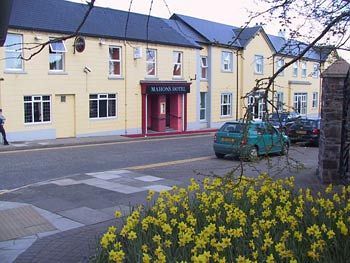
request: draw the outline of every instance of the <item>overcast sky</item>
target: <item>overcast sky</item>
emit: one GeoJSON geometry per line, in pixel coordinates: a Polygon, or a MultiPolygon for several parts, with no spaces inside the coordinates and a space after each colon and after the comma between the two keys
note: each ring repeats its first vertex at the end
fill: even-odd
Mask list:
{"type": "MultiPolygon", "coordinates": [[[[239,27],[244,25],[249,19],[249,12],[246,10],[255,11],[262,10],[261,1],[255,0],[186,0],[153,0],[153,3],[151,15],[166,18],[170,17],[169,10],[171,14],[176,13],[214,21],[239,27]],[[165,6],[168,5],[169,9],[165,6]]],[[[96,0],[95,5],[128,11],[130,5],[130,1],[132,1],[131,11],[137,13],[148,14],[152,0],[96,0]]],[[[269,22],[268,25],[264,25],[265,31],[270,34],[278,35],[279,28],[278,23],[273,23],[269,22]]],[[[350,62],[350,52],[340,52],[342,56],[350,62]]],[[[86,3],[86,0],[68,0],[71,1],[81,3],[86,3]]],[[[264,22],[261,17],[261,21],[256,21],[250,26],[254,26],[256,22],[264,22]]]]}

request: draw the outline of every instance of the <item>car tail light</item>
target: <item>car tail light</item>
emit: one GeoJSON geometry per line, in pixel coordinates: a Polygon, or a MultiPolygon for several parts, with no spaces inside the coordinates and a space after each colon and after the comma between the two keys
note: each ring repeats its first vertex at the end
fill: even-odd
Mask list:
{"type": "Polygon", "coordinates": [[[217,134],[215,134],[214,137],[214,142],[217,142],[217,134]]]}
{"type": "Polygon", "coordinates": [[[316,128],[314,128],[312,132],[313,134],[318,135],[320,132],[320,130],[316,128]]]}
{"type": "Polygon", "coordinates": [[[243,138],[241,142],[241,145],[246,145],[247,143],[247,139],[245,138],[243,138]]]}

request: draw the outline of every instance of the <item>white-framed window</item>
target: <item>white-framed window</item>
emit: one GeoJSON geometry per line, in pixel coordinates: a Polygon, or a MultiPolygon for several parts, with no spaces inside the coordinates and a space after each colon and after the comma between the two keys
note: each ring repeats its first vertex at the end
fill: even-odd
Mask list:
{"type": "Polygon", "coordinates": [[[22,44],[23,46],[23,36],[19,34],[16,34],[8,33],[4,44],[5,50],[5,70],[18,71],[23,71],[23,62],[22,58],[23,50],[22,44]]]}
{"type": "Polygon", "coordinates": [[[92,119],[103,119],[108,118],[115,117],[117,116],[116,112],[117,106],[117,95],[115,94],[90,94],[89,97],[89,118],[92,119]]]}
{"type": "Polygon", "coordinates": [[[208,76],[208,58],[205,56],[201,56],[201,79],[207,80],[206,79],[208,78],[207,74],[208,76]]]}
{"type": "Polygon", "coordinates": [[[264,58],[262,55],[255,55],[255,73],[258,74],[263,74],[263,70],[264,70],[263,66],[264,58]]]}
{"type": "Polygon", "coordinates": [[[154,49],[146,49],[146,75],[151,77],[155,77],[157,74],[157,51],[154,49]]]}
{"type": "Polygon", "coordinates": [[[263,97],[263,92],[256,92],[249,96],[248,97],[248,110],[252,117],[252,119],[263,119],[265,115],[266,111],[266,101],[263,97]]]}
{"type": "MultiPolygon", "coordinates": [[[[279,58],[278,60],[277,58],[277,64],[276,64],[277,66],[276,71],[277,71],[285,65],[285,60],[283,58],[279,58]]],[[[283,76],[284,74],[284,69],[280,74],[279,72],[279,76],[283,76]]]]}
{"type": "Polygon", "coordinates": [[[64,71],[65,58],[65,54],[67,51],[65,44],[63,40],[59,40],[51,39],[49,40],[54,41],[49,44],[49,70],[52,71],[64,71]]]}
{"type": "Polygon", "coordinates": [[[122,63],[121,56],[121,47],[117,46],[109,46],[109,75],[113,77],[121,77],[122,73],[121,68],[122,68],[121,63],[122,63]]]}
{"type": "Polygon", "coordinates": [[[221,94],[221,117],[231,117],[232,115],[232,93],[225,93],[221,94]]]}
{"type": "Polygon", "coordinates": [[[233,57],[232,52],[226,51],[222,51],[222,56],[221,60],[222,64],[222,71],[227,72],[232,72],[233,68],[232,65],[233,57]]]}
{"type": "Polygon", "coordinates": [[[312,77],[314,78],[318,78],[319,76],[319,63],[315,63],[313,64],[313,68],[312,77]]]}
{"type": "Polygon", "coordinates": [[[182,77],[182,70],[183,56],[183,52],[175,51],[173,53],[173,77],[182,77]]]}
{"type": "Polygon", "coordinates": [[[294,93],[294,109],[297,113],[305,115],[307,114],[307,93],[294,93]]]}
{"type": "Polygon", "coordinates": [[[307,64],[304,60],[304,62],[301,62],[301,76],[302,78],[306,78],[307,76],[307,64]]]}
{"type": "Polygon", "coordinates": [[[206,118],[207,114],[207,92],[200,92],[200,121],[206,121],[207,117],[206,118]]]}
{"type": "Polygon", "coordinates": [[[293,63],[293,72],[292,70],[293,74],[292,72],[293,77],[298,77],[298,61],[297,61],[293,63]]]}
{"type": "Polygon", "coordinates": [[[318,108],[318,99],[319,95],[318,97],[318,92],[313,92],[312,95],[312,108],[318,108]]]}
{"type": "Polygon", "coordinates": [[[276,99],[276,105],[277,109],[279,112],[283,111],[284,105],[284,96],[283,92],[277,92],[276,97],[277,101],[276,99]]]}
{"type": "Polygon", "coordinates": [[[49,95],[41,95],[39,96],[24,96],[24,123],[46,123],[51,121],[51,96],[49,95]]]}

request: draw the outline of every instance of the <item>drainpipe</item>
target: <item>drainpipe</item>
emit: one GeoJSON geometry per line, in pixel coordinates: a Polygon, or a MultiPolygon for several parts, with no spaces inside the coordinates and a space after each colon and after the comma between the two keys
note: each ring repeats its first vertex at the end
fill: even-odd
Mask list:
{"type": "MultiPolygon", "coordinates": [[[[272,103],[275,107],[276,106],[275,103],[275,79],[272,84],[272,103]]],[[[275,73],[275,55],[272,56],[273,59],[272,68],[273,66],[272,71],[272,75],[276,74],[275,73]]],[[[272,106],[272,112],[274,108],[272,106]]],[[[267,108],[267,105],[266,106],[267,108]]]]}
{"type": "Polygon", "coordinates": [[[239,55],[239,51],[237,48],[236,57],[236,66],[237,64],[236,69],[236,120],[238,120],[238,113],[239,105],[238,107],[239,99],[239,61],[238,57],[239,55]]]}
{"type": "Polygon", "coordinates": [[[128,122],[127,115],[127,82],[127,50],[126,40],[124,40],[124,51],[125,55],[124,60],[125,58],[124,69],[124,79],[125,77],[124,84],[124,97],[125,115],[124,113],[125,119],[124,123],[125,127],[125,135],[127,135],[127,126],[128,122]]]}

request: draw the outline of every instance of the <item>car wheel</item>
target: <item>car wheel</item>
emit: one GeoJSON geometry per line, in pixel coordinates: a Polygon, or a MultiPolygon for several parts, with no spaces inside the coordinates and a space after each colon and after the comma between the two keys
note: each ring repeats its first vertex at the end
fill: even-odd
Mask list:
{"type": "Polygon", "coordinates": [[[289,144],[288,143],[284,143],[281,150],[281,155],[286,155],[288,152],[289,148],[289,144]]]}
{"type": "Polygon", "coordinates": [[[249,161],[252,161],[257,160],[258,156],[258,151],[257,147],[252,147],[249,152],[248,157],[249,161]]]}
{"type": "Polygon", "coordinates": [[[216,157],[220,159],[223,159],[225,156],[225,154],[215,152],[216,157]]]}

